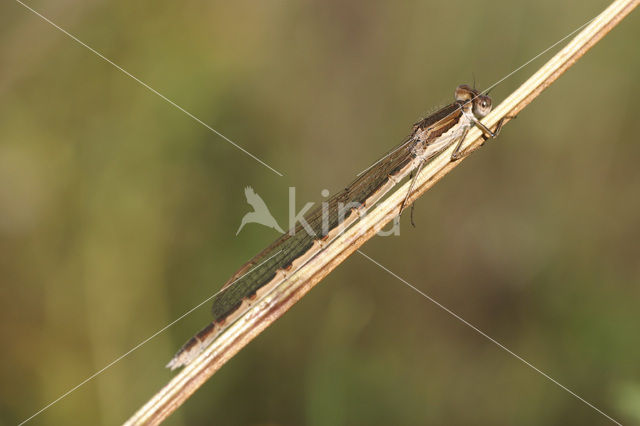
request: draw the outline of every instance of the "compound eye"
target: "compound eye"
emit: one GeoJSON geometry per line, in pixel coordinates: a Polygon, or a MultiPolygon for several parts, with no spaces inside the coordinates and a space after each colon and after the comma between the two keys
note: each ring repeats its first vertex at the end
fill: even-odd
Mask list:
{"type": "Polygon", "coordinates": [[[477,116],[482,117],[486,116],[490,112],[492,108],[492,104],[491,100],[488,96],[484,95],[479,95],[474,103],[474,112],[477,116]]]}

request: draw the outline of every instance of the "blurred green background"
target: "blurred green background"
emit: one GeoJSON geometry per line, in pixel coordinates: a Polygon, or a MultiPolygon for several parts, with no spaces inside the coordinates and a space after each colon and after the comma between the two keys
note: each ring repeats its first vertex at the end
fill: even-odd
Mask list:
{"type": "MultiPolygon", "coordinates": [[[[278,236],[273,230],[249,224],[235,237],[242,216],[250,210],[242,190],[249,184],[261,195],[283,227],[287,223],[288,186],[297,187],[298,204],[321,200],[321,189],[339,190],[408,133],[413,122],[451,100],[455,86],[475,79],[481,89],[496,81],[604,9],[607,1],[355,1],[115,2],[29,1],[35,9],[286,175],[276,175],[13,1],[0,5],[0,258],[2,329],[1,423],[17,424],[215,292],[238,267],[278,236]]],[[[640,93],[639,18],[636,11],[504,129],[503,133],[425,195],[416,205],[416,229],[403,217],[401,237],[372,239],[365,252],[622,423],[640,423],[640,182],[637,99],[640,93]]],[[[602,416],[360,256],[349,259],[281,319],[235,357],[168,420],[166,424],[274,425],[501,424],[610,424],[602,416]]],[[[179,346],[210,320],[208,303],[34,419],[32,425],[121,423],[174,375],[163,367],[179,346]]],[[[545,56],[492,91],[496,105],[550,56],[545,56]]]]}

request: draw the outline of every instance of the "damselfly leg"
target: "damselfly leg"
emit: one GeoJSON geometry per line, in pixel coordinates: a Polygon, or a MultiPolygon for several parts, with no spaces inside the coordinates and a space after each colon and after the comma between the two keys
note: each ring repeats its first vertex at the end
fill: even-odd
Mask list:
{"type": "Polygon", "coordinates": [[[499,120],[496,126],[495,131],[491,131],[487,126],[477,119],[473,119],[475,125],[482,131],[482,135],[483,141],[480,145],[471,149],[466,149],[462,151],[460,149],[465,137],[466,137],[466,131],[463,137],[459,140],[455,150],[454,151],[451,156],[451,161],[456,161],[465,157],[469,155],[479,148],[483,146],[488,139],[492,139],[497,138],[506,119],[512,119],[516,117],[507,116],[499,120]]]}
{"type": "MultiPolygon", "coordinates": [[[[403,211],[406,206],[409,197],[413,190],[417,176],[418,176],[426,161],[421,161],[418,166],[414,176],[411,179],[411,183],[408,191],[402,204],[400,208],[400,213],[398,214],[402,214],[403,211]]],[[[416,225],[412,223],[414,226],[416,225]]]]}

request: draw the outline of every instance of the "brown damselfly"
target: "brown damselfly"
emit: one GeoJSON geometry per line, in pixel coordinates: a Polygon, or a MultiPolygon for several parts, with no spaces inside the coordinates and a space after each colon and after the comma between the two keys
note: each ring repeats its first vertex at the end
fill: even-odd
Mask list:
{"type": "MultiPolygon", "coordinates": [[[[213,300],[213,321],[185,344],[167,366],[174,369],[187,364],[215,339],[222,330],[241,316],[246,310],[279,284],[293,271],[321,252],[324,246],[362,216],[368,208],[377,202],[395,185],[411,174],[418,175],[424,164],[456,143],[450,161],[456,161],[469,153],[461,150],[462,143],[469,129],[475,125],[481,129],[485,138],[495,138],[500,131],[501,123],[492,131],[479,121],[491,111],[492,106],[490,97],[466,85],[459,85],[455,91],[455,101],[414,124],[412,132],[405,141],[380,160],[360,174],[351,184],[305,216],[305,225],[298,224],[240,268],[227,282],[213,300]]],[[[415,178],[398,213],[401,214],[414,187],[415,178]]]]}

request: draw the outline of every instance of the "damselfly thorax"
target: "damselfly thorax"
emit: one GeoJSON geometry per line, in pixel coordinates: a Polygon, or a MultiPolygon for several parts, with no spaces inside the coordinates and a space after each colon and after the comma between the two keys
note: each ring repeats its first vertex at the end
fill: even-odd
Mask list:
{"type": "MultiPolygon", "coordinates": [[[[458,142],[450,159],[454,162],[467,154],[460,149],[464,140],[470,128],[477,124],[487,139],[496,137],[501,128],[502,122],[498,124],[495,133],[482,124],[480,120],[491,111],[492,103],[488,95],[482,94],[467,85],[459,85],[455,91],[455,102],[445,107],[415,124],[410,140],[412,144],[411,153],[418,162],[415,173],[416,178],[422,168],[428,161],[448,148],[454,143],[458,142]]],[[[413,191],[415,182],[415,177],[411,184],[400,210],[400,214],[405,208],[409,197],[413,191]]],[[[413,216],[411,221],[413,225],[413,216]]]]}
{"type": "MultiPolygon", "coordinates": [[[[455,102],[415,124],[412,136],[414,143],[412,154],[424,160],[430,159],[450,146],[453,142],[462,141],[471,127],[490,112],[492,106],[490,97],[481,94],[467,85],[461,85],[456,88],[455,95],[455,102]]],[[[460,158],[460,143],[452,155],[452,161],[460,158]]]]}

